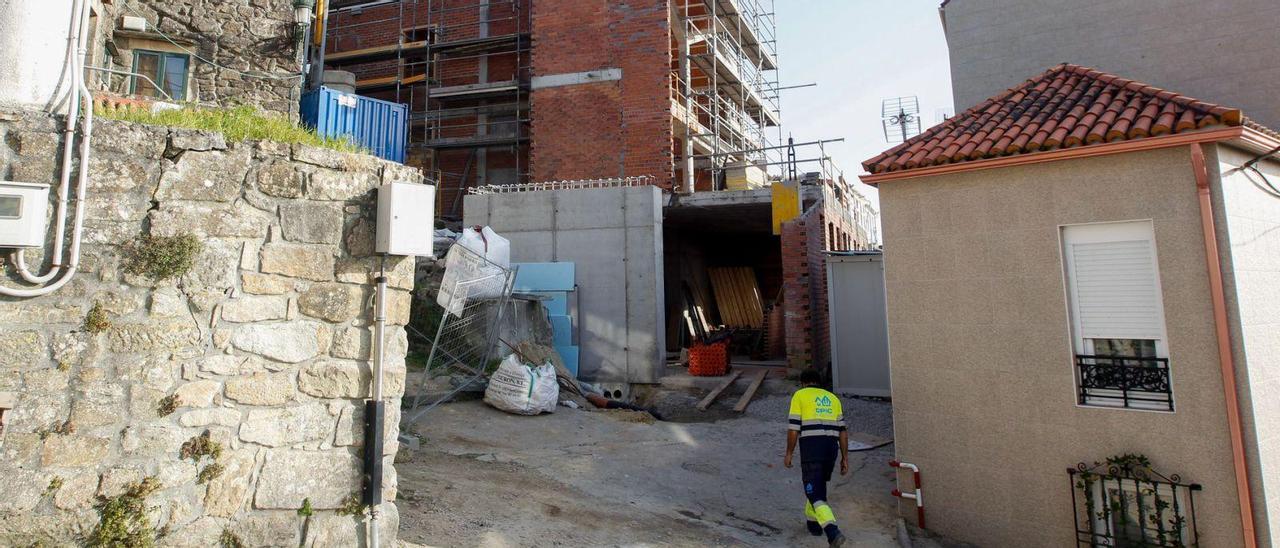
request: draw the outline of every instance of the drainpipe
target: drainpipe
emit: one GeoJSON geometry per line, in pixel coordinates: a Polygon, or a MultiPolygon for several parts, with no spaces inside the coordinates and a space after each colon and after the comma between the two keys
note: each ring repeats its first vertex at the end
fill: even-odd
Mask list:
{"type": "Polygon", "coordinates": [[[1221,374],[1223,384],[1233,461],[1245,548],[1256,548],[1257,544],[1252,511],[1251,492],[1245,455],[1243,430],[1241,421],[1234,363],[1231,349],[1224,287],[1211,198],[1209,178],[1202,146],[1194,142],[1191,146],[1191,159],[1198,195],[1209,280],[1221,374]]]}
{"type": "Polygon", "coordinates": [[[363,502],[370,507],[368,546],[372,548],[380,548],[380,535],[379,526],[382,497],[383,460],[385,408],[383,400],[383,386],[384,374],[386,306],[385,299],[387,280],[385,272],[385,255],[380,260],[379,272],[376,281],[373,345],[373,363],[371,397],[366,403],[365,413],[364,478],[365,489],[363,502]]]}

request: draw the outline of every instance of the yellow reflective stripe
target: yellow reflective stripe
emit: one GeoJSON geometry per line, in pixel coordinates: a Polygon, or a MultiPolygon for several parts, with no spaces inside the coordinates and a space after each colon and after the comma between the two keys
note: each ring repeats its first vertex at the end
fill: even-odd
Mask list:
{"type": "Polygon", "coordinates": [[[823,501],[820,501],[812,505],[817,519],[820,525],[824,527],[835,522],[835,517],[833,512],[829,506],[823,501]]]}
{"type": "Polygon", "coordinates": [[[811,521],[817,521],[817,515],[815,512],[814,508],[810,502],[806,500],[805,510],[805,514],[807,518],[811,521]]]}

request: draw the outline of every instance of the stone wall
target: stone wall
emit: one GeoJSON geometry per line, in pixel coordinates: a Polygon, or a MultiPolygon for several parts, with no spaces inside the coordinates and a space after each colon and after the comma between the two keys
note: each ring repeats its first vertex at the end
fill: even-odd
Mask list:
{"type": "MultiPolygon", "coordinates": [[[[51,295],[23,301],[0,296],[0,393],[16,396],[0,440],[0,545],[28,545],[35,541],[80,542],[100,524],[98,504],[150,476],[160,487],[144,501],[161,545],[214,546],[225,531],[251,546],[293,545],[355,546],[366,533],[361,519],[336,512],[361,490],[362,400],[369,395],[374,216],[374,186],[389,180],[422,181],[416,171],[371,157],[268,142],[227,142],[218,134],[99,120],[94,134],[82,262],[73,282],[51,295]],[[130,247],[144,235],[160,237],[192,234],[203,244],[192,269],[177,279],[156,281],[130,271],[130,247]],[[183,446],[205,433],[222,449],[216,458],[182,458],[183,446]],[[309,518],[297,513],[306,500],[315,511],[309,518]],[[95,308],[103,312],[95,326],[85,320],[95,308]]],[[[399,402],[404,386],[405,331],[413,279],[413,259],[393,258],[386,263],[389,272],[386,448],[385,539],[394,541],[397,522],[394,468],[399,402]]],[[[55,183],[59,138],[56,120],[42,116],[0,112],[0,175],[9,180],[55,183]]],[[[5,285],[18,285],[7,265],[5,285]]]]}

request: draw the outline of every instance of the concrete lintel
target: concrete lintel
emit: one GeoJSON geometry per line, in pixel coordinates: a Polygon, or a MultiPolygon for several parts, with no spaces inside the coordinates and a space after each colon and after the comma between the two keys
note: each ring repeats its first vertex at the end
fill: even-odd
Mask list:
{"type": "Polygon", "coordinates": [[[681,196],[676,203],[666,205],[671,208],[688,207],[696,207],[701,208],[710,207],[759,204],[770,204],[772,199],[771,188],[765,188],[741,190],[712,191],[698,192],[691,195],[681,196]]]}
{"type": "Polygon", "coordinates": [[[587,71],[582,72],[557,74],[531,77],[531,88],[535,90],[545,88],[566,86],[591,83],[621,80],[622,76],[622,68],[606,68],[606,69],[587,71]]]}

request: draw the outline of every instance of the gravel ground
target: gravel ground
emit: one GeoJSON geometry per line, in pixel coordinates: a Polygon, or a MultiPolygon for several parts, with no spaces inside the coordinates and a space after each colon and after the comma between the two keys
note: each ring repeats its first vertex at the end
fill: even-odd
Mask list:
{"type": "MultiPolygon", "coordinates": [[[[642,396],[641,403],[655,407],[669,422],[634,421],[635,415],[559,408],[555,414],[527,418],[501,413],[478,402],[449,403],[434,410],[416,425],[405,428],[421,437],[423,447],[396,464],[400,488],[401,539],[436,546],[826,546],[804,532],[798,471],[781,466],[790,387],[782,386],[782,393],[760,394],[742,414],[731,411],[738,394],[726,394],[706,413],[691,409],[705,393],[697,390],[661,390],[642,396]]],[[[896,501],[887,494],[893,485],[892,472],[884,463],[893,454],[891,446],[851,454],[851,475],[833,477],[829,499],[853,547],[896,547],[896,501]]],[[[889,402],[842,397],[850,429],[888,438],[892,432],[889,402]]],[[[937,546],[926,540],[916,546],[937,546]]]]}

